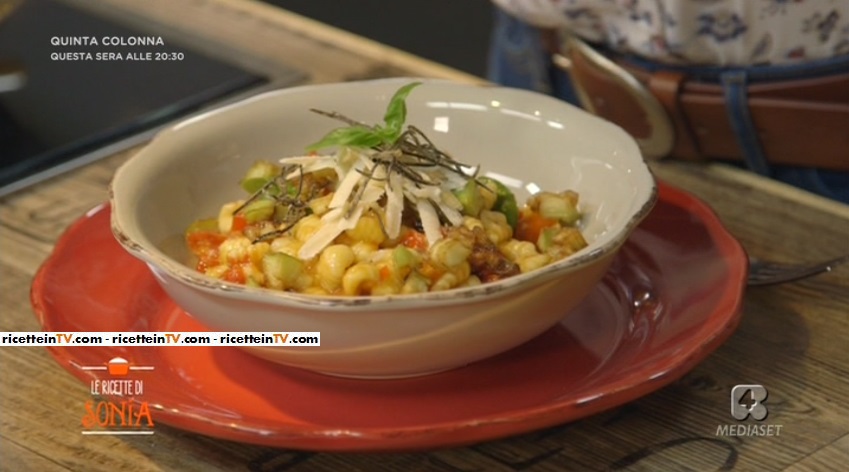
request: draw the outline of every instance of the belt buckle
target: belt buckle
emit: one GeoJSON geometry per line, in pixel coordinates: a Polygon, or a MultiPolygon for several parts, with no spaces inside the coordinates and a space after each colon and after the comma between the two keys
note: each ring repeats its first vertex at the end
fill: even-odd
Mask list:
{"type": "Polygon", "coordinates": [[[645,138],[634,137],[641,151],[646,158],[656,160],[667,156],[673,148],[674,142],[674,129],[671,119],[662,105],[652,93],[637,79],[626,70],[573,35],[563,32],[559,43],[563,52],[557,52],[553,54],[552,59],[555,65],[565,70],[571,77],[573,86],[583,108],[598,115],[596,108],[580,79],[571,73],[572,65],[571,57],[578,55],[604,73],[627,91],[642,108],[651,127],[651,134],[645,138]]]}

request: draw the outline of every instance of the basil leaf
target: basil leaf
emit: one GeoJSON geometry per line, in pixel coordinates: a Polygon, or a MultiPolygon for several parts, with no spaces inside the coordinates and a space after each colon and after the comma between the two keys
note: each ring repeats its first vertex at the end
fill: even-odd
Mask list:
{"type": "Polygon", "coordinates": [[[395,142],[400,135],[406,119],[407,110],[405,101],[411,90],[422,83],[420,82],[413,82],[402,87],[395,92],[388,105],[384,116],[385,128],[387,134],[387,138],[386,142],[390,144],[395,142]]]}
{"type": "Polygon", "coordinates": [[[363,126],[354,126],[335,129],[318,141],[306,147],[306,151],[313,151],[332,146],[346,146],[368,148],[372,148],[382,144],[392,146],[399,138],[406,120],[407,109],[405,101],[411,90],[422,83],[420,82],[413,82],[398,89],[390,100],[384,118],[385,125],[371,128],[363,126]]]}
{"type": "Polygon", "coordinates": [[[317,142],[307,147],[307,151],[313,151],[324,148],[334,146],[346,146],[370,148],[382,143],[383,139],[375,130],[359,126],[338,128],[330,132],[317,142]]]}
{"type": "Polygon", "coordinates": [[[374,129],[376,134],[382,141],[382,143],[388,146],[392,146],[397,140],[401,132],[384,127],[378,126],[374,129]]]}

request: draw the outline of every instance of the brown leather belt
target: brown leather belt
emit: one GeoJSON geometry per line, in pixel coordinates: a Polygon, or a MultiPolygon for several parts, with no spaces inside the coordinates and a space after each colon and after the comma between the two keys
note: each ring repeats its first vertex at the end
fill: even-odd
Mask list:
{"type": "MultiPolygon", "coordinates": [[[[564,47],[558,47],[553,62],[567,70],[585,108],[621,126],[637,139],[647,157],[670,157],[692,160],[718,159],[744,161],[742,149],[730,121],[723,87],[719,83],[698,81],[677,70],[650,71],[623,61],[616,61],[598,53],[582,42],[573,39],[564,47]]],[[[770,164],[799,166],[849,171],[849,69],[838,73],[809,78],[750,83],[746,87],[748,110],[763,152],[770,164]]]]}

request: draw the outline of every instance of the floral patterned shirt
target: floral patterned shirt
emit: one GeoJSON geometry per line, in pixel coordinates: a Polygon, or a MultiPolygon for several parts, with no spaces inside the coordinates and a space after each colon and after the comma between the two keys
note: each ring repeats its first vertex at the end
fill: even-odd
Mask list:
{"type": "Polygon", "coordinates": [[[586,40],[605,44],[616,50],[667,63],[718,65],[788,64],[849,54],[849,0],[491,0],[507,12],[533,25],[544,28],[566,28],[586,40]]]}

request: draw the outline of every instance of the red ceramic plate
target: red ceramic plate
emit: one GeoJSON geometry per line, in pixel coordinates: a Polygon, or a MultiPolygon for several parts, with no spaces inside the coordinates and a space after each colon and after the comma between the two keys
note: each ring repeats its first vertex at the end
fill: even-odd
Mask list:
{"type": "MultiPolygon", "coordinates": [[[[335,378],[268,363],[230,347],[50,347],[50,352],[63,367],[83,381],[109,376],[105,371],[82,370],[80,366],[102,365],[116,355],[156,370],[144,374],[144,400],[150,403],[155,421],[207,435],[251,443],[299,449],[346,451],[408,450],[461,445],[507,436],[575,420],[631,401],[676,380],[721,344],[737,327],[747,268],[746,254],[706,205],[685,192],[660,184],[660,202],[626,244],[602,282],[576,311],[538,338],[502,355],[459,369],[440,374],[404,380],[356,380],[335,378]]],[[[45,331],[204,331],[203,327],[180,309],[165,295],[144,265],[123,251],[110,233],[108,206],[94,209],[68,229],[33,281],[32,304],[45,331]]]]}

